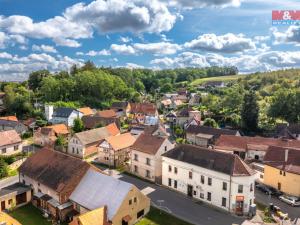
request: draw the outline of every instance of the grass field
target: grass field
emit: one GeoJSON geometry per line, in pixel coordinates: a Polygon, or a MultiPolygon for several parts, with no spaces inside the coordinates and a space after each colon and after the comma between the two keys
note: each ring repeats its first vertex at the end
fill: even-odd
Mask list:
{"type": "Polygon", "coordinates": [[[195,86],[200,85],[209,81],[222,81],[227,82],[231,81],[236,80],[239,78],[241,78],[245,76],[246,75],[232,75],[230,76],[225,76],[213,77],[197,79],[192,82],[191,85],[195,86]]]}
{"type": "Polygon", "coordinates": [[[164,225],[168,224],[173,225],[193,225],[189,223],[188,223],[173,216],[163,211],[160,212],[160,210],[156,208],[152,207],[149,213],[147,214],[145,218],[144,218],[135,225],[164,225]]]}

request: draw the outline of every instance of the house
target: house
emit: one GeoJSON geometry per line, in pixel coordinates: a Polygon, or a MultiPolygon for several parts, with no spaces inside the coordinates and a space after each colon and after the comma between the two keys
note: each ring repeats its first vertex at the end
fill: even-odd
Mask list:
{"type": "Polygon", "coordinates": [[[36,127],[36,119],[34,118],[29,118],[21,122],[27,127],[27,130],[29,130],[33,131],[36,127]]]}
{"type": "Polygon", "coordinates": [[[188,143],[204,147],[208,147],[214,145],[216,140],[221,136],[219,135],[233,135],[240,136],[240,135],[239,131],[235,130],[223,129],[214,128],[206,126],[192,125],[190,125],[186,130],[186,139],[188,143]]]}
{"type": "Polygon", "coordinates": [[[118,116],[116,112],[112,110],[105,110],[101,111],[98,111],[95,115],[83,116],[82,119],[84,126],[87,129],[92,129],[97,128],[100,126],[104,126],[114,123],[119,127],[120,127],[120,116],[118,116]]]}
{"type": "Polygon", "coordinates": [[[275,137],[278,138],[282,138],[291,139],[300,140],[300,124],[278,124],[276,128],[276,132],[275,137]]]}
{"type": "Polygon", "coordinates": [[[46,117],[49,122],[53,124],[62,124],[60,123],[66,124],[68,127],[72,127],[74,124],[74,120],[77,118],[81,118],[83,115],[84,114],[76,109],[64,107],[60,107],[55,109],[54,111],[53,106],[47,105],[45,107],[45,111],[46,117]]]}
{"type": "Polygon", "coordinates": [[[298,197],[300,197],[300,149],[294,148],[279,147],[273,146],[269,146],[263,161],[265,165],[264,168],[264,177],[263,182],[267,185],[275,188],[283,192],[283,193],[298,197]]]}
{"type": "Polygon", "coordinates": [[[70,200],[73,202],[74,208],[80,215],[87,215],[86,213],[92,212],[95,210],[105,214],[105,208],[101,210],[101,208],[106,207],[107,218],[110,224],[117,225],[133,225],[140,219],[149,212],[150,206],[150,199],[140,192],[138,188],[131,184],[112,177],[92,169],[89,169],[79,184],[70,196],[70,200]]]}
{"type": "Polygon", "coordinates": [[[172,112],[167,113],[165,117],[166,119],[169,123],[173,123],[176,122],[177,115],[176,114],[174,111],[170,111],[172,112]]]}
{"type": "Polygon", "coordinates": [[[32,203],[44,212],[45,212],[56,220],[65,221],[69,213],[73,212],[73,205],[68,199],[86,173],[91,167],[88,163],[74,157],[71,157],[63,153],[52,150],[48,148],[43,148],[35,153],[22,164],[19,169],[19,178],[20,182],[31,187],[33,195],[32,203]]]}
{"type": "Polygon", "coordinates": [[[138,176],[157,183],[161,183],[161,175],[162,177],[161,170],[162,160],[161,155],[166,152],[173,148],[175,146],[167,139],[169,138],[164,138],[159,136],[155,136],[148,134],[141,134],[137,139],[135,143],[131,147],[131,173],[138,176]]]}
{"type": "Polygon", "coordinates": [[[190,120],[194,118],[196,118],[201,121],[201,112],[197,110],[193,110],[193,109],[189,107],[185,107],[176,112],[176,123],[177,125],[182,127],[186,127],[187,124],[189,124],[190,120]]]}
{"type": "Polygon", "coordinates": [[[123,116],[127,117],[129,115],[130,111],[130,106],[129,102],[116,102],[112,103],[111,109],[115,111],[116,112],[118,116],[123,116]]]}
{"type": "Polygon", "coordinates": [[[164,125],[160,123],[158,123],[158,124],[150,126],[140,124],[138,125],[132,126],[130,130],[130,133],[135,136],[139,136],[140,134],[144,133],[156,136],[166,137],[170,136],[169,135],[166,130],[164,125]]]}
{"type": "Polygon", "coordinates": [[[279,139],[271,138],[266,138],[257,136],[255,137],[241,136],[225,135],[221,135],[216,142],[214,148],[217,150],[224,151],[232,153],[239,155],[242,159],[251,160],[255,160],[262,161],[267,151],[269,146],[289,147],[294,148],[300,148],[300,141],[296,140],[279,139]]]}
{"type": "Polygon", "coordinates": [[[147,116],[158,117],[158,113],[156,105],[152,103],[130,103],[130,113],[134,119],[137,116],[147,116]]]}
{"type": "Polygon", "coordinates": [[[69,142],[68,147],[67,153],[73,156],[75,156],[81,158],[85,158],[93,156],[96,156],[98,152],[98,146],[101,141],[110,136],[117,135],[119,134],[118,129],[115,124],[106,127],[98,128],[90,130],[77,133],[73,135],[69,142]]]}
{"type": "MultiPolygon", "coordinates": [[[[31,189],[30,187],[20,183],[17,183],[4,187],[0,189],[0,199],[1,205],[0,212],[4,211],[5,210],[10,210],[23,206],[31,201],[32,197],[31,193],[31,189]]],[[[0,222],[2,222],[1,219],[0,222]]]]}
{"type": "Polygon", "coordinates": [[[87,116],[92,115],[95,113],[90,107],[85,107],[77,109],[77,110],[83,114],[83,116],[87,116]]]}
{"type": "Polygon", "coordinates": [[[39,128],[34,132],[33,136],[33,140],[36,145],[45,146],[54,146],[56,140],[59,136],[63,136],[64,138],[68,140],[69,138],[70,132],[68,128],[65,124],[57,124],[53,125],[39,128]]]}
{"type": "Polygon", "coordinates": [[[113,225],[108,221],[107,214],[107,208],[105,205],[104,207],[98,208],[94,210],[90,211],[87,212],[77,216],[73,217],[73,220],[68,224],[71,225],[113,225]]]}
{"type": "Polygon", "coordinates": [[[95,160],[101,163],[115,167],[121,166],[122,165],[130,159],[130,148],[134,143],[137,139],[130,133],[126,133],[115,136],[110,136],[104,139],[98,146],[98,158],[95,160]]]}
{"type": "Polygon", "coordinates": [[[8,214],[3,212],[0,212],[0,223],[4,225],[22,225],[22,224],[8,214]]]}
{"type": "Polygon", "coordinates": [[[237,155],[217,151],[192,145],[180,145],[162,155],[162,184],[172,189],[185,194],[191,198],[202,201],[209,204],[239,215],[247,215],[249,211],[249,207],[254,201],[254,194],[255,172],[237,155]]]}
{"type": "Polygon", "coordinates": [[[19,134],[24,134],[28,130],[26,126],[18,120],[16,116],[6,116],[4,117],[0,117],[0,131],[13,130],[14,130],[19,134]]]}
{"type": "Polygon", "coordinates": [[[8,130],[6,131],[1,131],[0,134],[0,155],[5,155],[5,156],[9,155],[13,155],[22,152],[22,139],[21,139],[19,134],[14,130],[8,130]]]}
{"type": "Polygon", "coordinates": [[[195,106],[199,105],[201,100],[201,96],[199,94],[195,93],[191,93],[191,95],[188,103],[189,103],[190,106],[195,106]]]}

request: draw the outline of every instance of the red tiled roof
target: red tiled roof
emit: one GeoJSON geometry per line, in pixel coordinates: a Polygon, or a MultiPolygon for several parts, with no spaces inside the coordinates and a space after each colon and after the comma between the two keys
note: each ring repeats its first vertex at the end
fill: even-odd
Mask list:
{"type": "Polygon", "coordinates": [[[93,110],[89,107],[82,107],[84,108],[80,108],[77,110],[81,112],[82,113],[84,114],[82,115],[93,115],[94,114],[93,110]]]}
{"type": "Polygon", "coordinates": [[[70,133],[67,126],[64,124],[56,124],[54,125],[43,127],[46,128],[53,130],[57,135],[62,134],[68,134],[70,133]]]}
{"type": "Polygon", "coordinates": [[[110,134],[110,135],[115,136],[121,133],[120,132],[120,131],[115,123],[112,123],[108,125],[107,124],[106,128],[110,134]]]}
{"type": "Polygon", "coordinates": [[[117,115],[115,111],[113,110],[104,110],[103,111],[99,111],[96,113],[96,117],[97,116],[105,118],[108,118],[117,117],[117,115]]]}
{"type": "Polygon", "coordinates": [[[133,145],[132,144],[131,149],[149,154],[154,155],[155,155],[163,143],[166,139],[166,138],[161,137],[157,136],[153,136],[149,134],[141,134],[137,139],[133,145]]]}
{"type": "Polygon", "coordinates": [[[130,103],[131,108],[131,112],[134,113],[152,114],[155,114],[157,109],[155,105],[156,104],[150,103],[130,103]]]}
{"type": "Polygon", "coordinates": [[[16,116],[7,116],[3,117],[0,117],[0,120],[14,121],[16,121],[17,123],[18,120],[16,116]]]}
{"type": "Polygon", "coordinates": [[[10,145],[22,142],[22,141],[18,133],[14,130],[9,130],[5,131],[1,131],[0,134],[0,146],[3,146],[10,145]]]}

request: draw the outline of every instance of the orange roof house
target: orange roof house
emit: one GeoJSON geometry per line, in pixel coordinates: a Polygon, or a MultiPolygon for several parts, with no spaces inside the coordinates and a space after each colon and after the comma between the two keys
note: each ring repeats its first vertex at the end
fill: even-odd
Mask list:
{"type": "Polygon", "coordinates": [[[111,135],[114,136],[119,135],[120,133],[120,131],[116,124],[117,123],[112,123],[108,125],[107,124],[106,128],[111,135]]]}
{"type": "Polygon", "coordinates": [[[99,111],[97,112],[96,115],[97,116],[104,118],[108,118],[117,117],[117,115],[115,111],[110,109],[111,110],[107,110],[99,111]]]}
{"type": "Polygon", "coordinates": [[[14,121],[17,122],[18,120],[16,116],[6,116],[4,117],[0,117],[0,120],[14,121]]]}
{"type": "Polygon", "coordinates": [[[89,107],[82,107],[84,108],[80,108],[77,110],[81,112],[82,113],[83,113],[84,116],[91,115],[95,114],[94,113],[94,111],[89,107]]]}
{"type": "Polygon", "coordinates": [[[77,217],[75,217],[71,223],[68,224],[70,225],[109,225],[110,223],[108,222],[107,215],[107,209],[106,207],[102,207],[96,209],[80,215],[77,217]]]}

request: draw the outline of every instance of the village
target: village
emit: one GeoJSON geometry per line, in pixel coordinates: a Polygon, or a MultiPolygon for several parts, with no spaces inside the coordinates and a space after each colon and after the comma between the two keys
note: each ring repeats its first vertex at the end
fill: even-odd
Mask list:
{"type": "MultiPolygon", "coordinates": [[[[33,211],[44,220],[56,224],[83,225],[116,225],[151,224],[144,221],[147,215],[160,216],[162,212],[166,220],[176,219],[173,224],[235,224],[252,225],[268,223],[279,224],[299,224],[300,210],[300,169],[300,124],[278,124],[271,137],[247,136],[241,130],[230,127],[215,128],[203,119],[203,114],[197,109],[205,92],[192,93],[184,88],[180,88],[175,92],[164,94],[155,102],[144,101],[139,103],[127,102],[113,102],[109,109],[98,110],[87,107],[80,108],[56,107],[50,104],[40,105],[46,121],[42,124],[35,118],[20,120],[14,115],[0,117],[0,136],[1,170],[7,169],[7,177],[0,181],[0,218],[6,220],[8,224],[22,224],[13,218],[18,211],[24,209],[33,211]],[[31,132],[32,136],[25,135],[31,132]]],[[[203,89],[212,86],[216,89],[223,88],[224,82],[207,82],[203,89]]],[[[168,224],[165,220],[158,224],[168,224]]],[[[5,92],[0,97],[4,99],[5,92]]]]}

